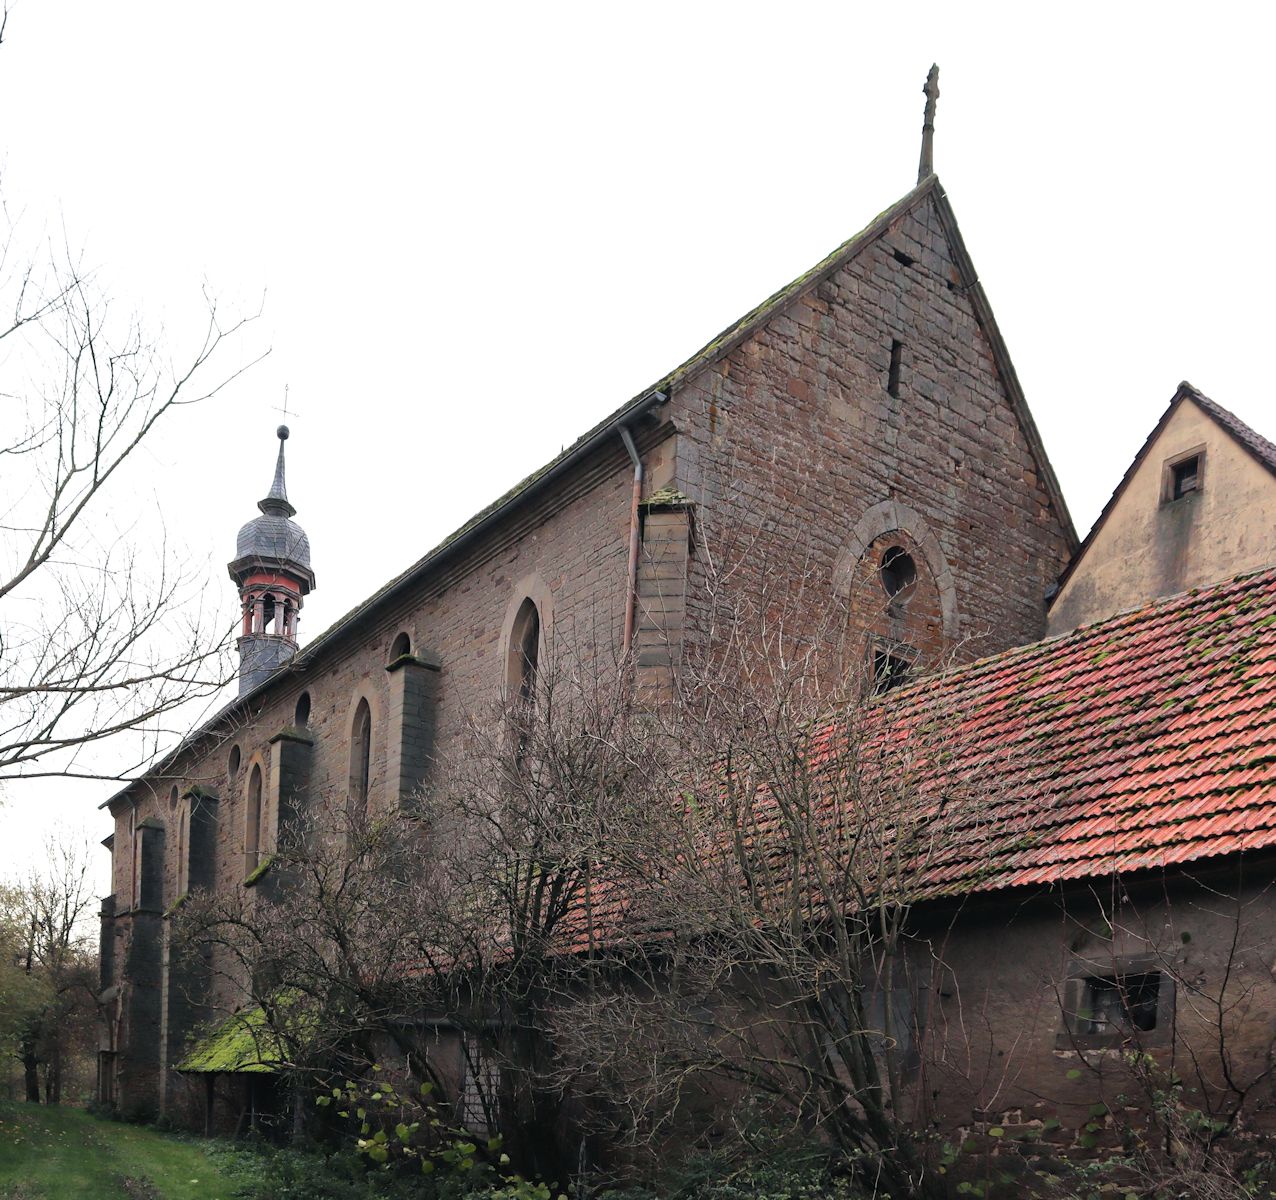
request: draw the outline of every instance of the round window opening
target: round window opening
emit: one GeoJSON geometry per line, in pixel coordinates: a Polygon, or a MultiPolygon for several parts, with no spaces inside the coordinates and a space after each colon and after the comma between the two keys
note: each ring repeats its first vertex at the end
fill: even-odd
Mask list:
{"type": "Polygon", "coordinates": [[[305,729],[308,725],[311,709],[311,700],[308,692],[303,692],[296,703],[294,723],[295,727],[305,729]]]}
{"type": "Polygon", "coordinates": [[[892,546],[885,551],[881,561],[880,572],[882,584],[889,597],[894,597],[913,583],[916,579],[916,566],[911,556],[901,546],[892,546]]]}
{"type": "Polygon", "coordinates": [[[236,775],[239,769],[241,761],[241,753],[238,746],[233,746],[230,752],[228,764],[228,772],[230,776],[236,775]]]}

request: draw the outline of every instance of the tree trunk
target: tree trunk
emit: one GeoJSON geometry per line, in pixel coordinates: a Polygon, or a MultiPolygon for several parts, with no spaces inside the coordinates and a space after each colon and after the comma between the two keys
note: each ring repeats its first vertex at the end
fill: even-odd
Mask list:
{"type": "Polygon", "coordinates": [[[28,1045],[24,1045],[22,1050],[21,1059],[23,1064],[26,1101],[33,1103],[40,1104],[40,1081],[38,1067],[38,1060],[32,1048],[28,1045]]]}

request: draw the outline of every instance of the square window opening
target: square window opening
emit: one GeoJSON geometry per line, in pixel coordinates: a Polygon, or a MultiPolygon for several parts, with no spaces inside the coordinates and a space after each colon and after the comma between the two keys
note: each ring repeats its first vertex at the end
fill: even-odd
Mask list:
{"type": "Polygon", "coordinates": [[[1172,466],[1172,472],[1171,499],[1180,499],[1199,490],[1199,456],[1193,456],[1172,466]]]}
{"type": "Polygon", "coordinates": [[[1190,497],[1203,490],[1205,462],[1205,447],[1199,446],[1165,461],[1162,470],[1161,503],[1168,504],[1190,497]]]}
{"type": "Polygon", "coordinates": [[[1105,976],[1092,976],[1085,979],[1081,1010],[1077,1015],[1077,1032],[1094,1035],[1133,1035],[1154,1031],[1158,1026],[1158,1013],[1161,996],[1161,972],[1144,972],[1136,974],[1105,976]]]}
{"type": "Polygon", "coordinates": [[[899,687],[908,682],[913,666],[912,659],[905,654],[883,648],[873,650],[872,663],[872,688],[874,694],[879,695],[899,687]]]}

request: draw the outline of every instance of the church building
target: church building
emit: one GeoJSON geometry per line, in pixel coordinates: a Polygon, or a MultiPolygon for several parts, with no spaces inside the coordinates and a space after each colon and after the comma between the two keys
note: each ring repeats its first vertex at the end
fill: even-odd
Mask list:
{"type": "MultiPolygon", "coordinates": [[[[312,641],[299,644],[297,617],[319,578],[286,486],[284,426],[269,490],[238,535],[229,571],[242,603],[239,694],[167,756],[109,799],[113,893],[102,902],[102,1011],[99,1100],[123,1112],[161,1113],[198,1126],[213,1088],[180,1067],[200,1033],[244,1003],[216,963],[178,965],[169,952],[169,915],[192,890],[256,889],[267,876],[281,827],[312,803],[342,797],[373,814],[409,813],[438,756],[461,735],[467,713],[499,696],[521,694],[551,658],[597,673],[630,663],[637,693],[653,704],[674,690],[683,657],[712,619],[704,545],[722,537],[750,547],[738,566],[837,600],[847,615],[847,638],[870,690],[892,689],[937,669],[952,690],[970,684],[988,696],[1031,685],[1076,628],[1276,561],[1276,451],[1197,390],[1184,384],[1087,540],[1081,544],[930,152],[931,95],[919,182],[858,233],[605,418],[312,641]]],[[[973,941],[954,952],[974,976],[988,969],[973,941]]],[[[1052,883],[1047,867],[1006,885],[1052,883]]],[[[341,567],[341,548],[327,547],[320,568],[341,567]]],[[[1056,1051],[1054,1028],[1042,1036],[1044,1061],[1056,1051]]],[[[1015,868],[1013,837],[997,850],[1015,868]]],[[[987,882],[956,866],[952,878],[987,882]]],[[[1149,631],[1174,620],[1146,617],[1149,631]]]]}

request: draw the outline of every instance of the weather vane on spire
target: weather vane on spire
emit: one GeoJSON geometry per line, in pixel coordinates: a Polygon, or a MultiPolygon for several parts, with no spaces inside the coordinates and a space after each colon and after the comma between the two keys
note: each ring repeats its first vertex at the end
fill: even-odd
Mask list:
{"type": "Polygon", "coordinates": [[[934,173],[933,153],[934,124],[937,101],[940,93],[938,84],[939,70],[938,65],[931,65],[923,91],[927,98],[925,107],[922,142],[918,179],[918,184],[934,173]]]}

